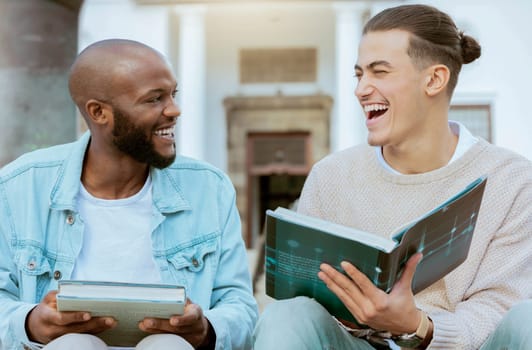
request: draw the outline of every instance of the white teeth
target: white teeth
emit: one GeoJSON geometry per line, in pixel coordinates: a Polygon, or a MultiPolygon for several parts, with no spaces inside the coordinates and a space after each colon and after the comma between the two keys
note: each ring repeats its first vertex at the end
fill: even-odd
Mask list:
{"type": "Polygon", "coordinates": [[[364,111],[367,112],[378,111],[383,110],[387,110],[388,108],[388,106],[381,104],[370,104],[372,105],[367,105],[363,106],[364,111]]]}
{"type": "Polygon", "coordinates": [[[164,129],[161,129],[154,132],[155,135],[160,136],[172,135],[174,131],[174,128],[168,128],[164,129]]]}

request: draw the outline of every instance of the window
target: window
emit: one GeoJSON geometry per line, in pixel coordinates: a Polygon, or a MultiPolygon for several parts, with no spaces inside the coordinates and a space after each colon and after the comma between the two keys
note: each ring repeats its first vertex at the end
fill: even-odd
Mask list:
{"type": "Polygon", "coordinates": [[[309,172],[311,165],[311,137],[309,132],[290,132],[284,133],[248,133],[248,171],[250,175],[267,175],[276,174],[305,175],[309,172]]]}
{"type": "Polygon", "coordinates": [[[452,105],[449,114],[449,119],[457,121],[467,127],[474,136],[478,136],[492,143],[492,134],[491,111],[490,105],[486,104],[484,105],[452,105]]]}

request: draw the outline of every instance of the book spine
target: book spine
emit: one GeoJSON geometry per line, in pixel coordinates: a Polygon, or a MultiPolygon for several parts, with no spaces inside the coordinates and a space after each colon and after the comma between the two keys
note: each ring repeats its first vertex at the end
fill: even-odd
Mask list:
{"type": "Polygon", "coordinates": [[[275,291],[275,284],[274,277],[276,272],[276,268],[278,260],[277,253],[277,235],[276,220],[269,216],[266,216],[266,243],[264,248],[265,250],[265,272],[266,278],[265,285],[266,294],[273,297],[277,295],[275,291]]]}

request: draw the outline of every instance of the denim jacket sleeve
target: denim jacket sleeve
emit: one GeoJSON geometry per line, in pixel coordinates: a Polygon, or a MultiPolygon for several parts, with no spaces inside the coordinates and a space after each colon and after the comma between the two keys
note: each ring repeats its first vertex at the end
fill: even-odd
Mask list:
{"type": "Polygon", "coordinates": [[[10,228],[11,219],[9,216],[9,210],[5,194],[4,184],[0,182],[0,205],[2,210],[0,210],[0,349],[5,350],[23,349],[23,344],[29,344],[25,329],[25,320],[27,315],[36,304],[20,301],[20,292],[17,271],[11,247],[12,236],[12,231],[10,228]]]}
{"type": "Polygon", "coordinates": [[[223,228],[221,240],[222,246],[220,260],[220,266],[224,269],[224,273],[218,273],[214,282],[215,287],[211,298],[212,308],[204,312],[216,331],[216,349],[251,349],[251,335],[258,316],[257,307],[251,290],[246,251],[242,241],[240,220],[235,203],[234,190],[231,198],[228,202],[227,211],[220,216],[226,221],[220,224],[223,228]]]}

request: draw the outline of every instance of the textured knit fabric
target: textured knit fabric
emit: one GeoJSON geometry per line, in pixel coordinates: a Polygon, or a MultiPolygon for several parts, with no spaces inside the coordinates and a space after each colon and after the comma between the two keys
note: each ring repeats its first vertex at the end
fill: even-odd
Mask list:
{"type": "Polygon", "coordinates": [[[445,167],[422,174],[406,175],[391,174],[379,164],[374,149],[366,145],[357,146],[331,155],[316,164],[307,179],[298,206],[299,212],[368,231],[387,237],[394,229],[434,208],[459,191],[472,181],[482,175],[487,175],[488,179],[468,259],[445,277],[415,296],[418,307],[427,312],[433,321],[435,329],[430,349],[478,349],[495,328],[507,310],[515,303],[532,295],[532,163],[525,158],[509,151],[492,145],[480,139],[460,158],[445,167]]]}

